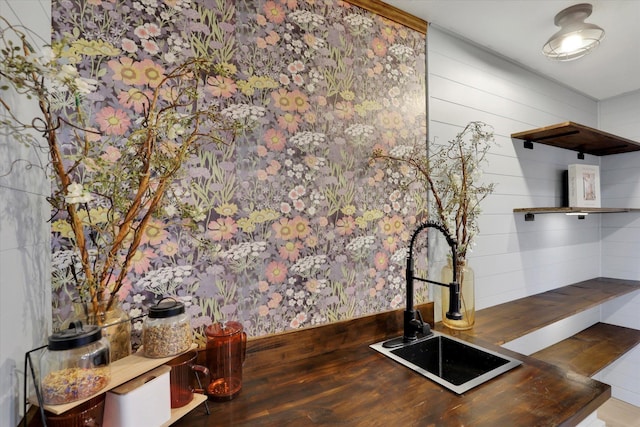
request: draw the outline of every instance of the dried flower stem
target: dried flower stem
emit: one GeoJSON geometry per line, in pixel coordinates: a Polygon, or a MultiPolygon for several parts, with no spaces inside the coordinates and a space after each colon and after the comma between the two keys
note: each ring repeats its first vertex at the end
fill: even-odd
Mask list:
{"type": "Polygon", "coordinates": [[[433,202],[438,220],[458,242],[458,257],[462,260],[466,259],[467,252],[478,230],[477,219],[480,213],[480,204],[494,189],[494,183],[482,185],[475,182],[481,173],[480,165],[483,161],[493,139],[493,132],[484,128],[488,125],[481,122],[470,122],[465,128],[444,146],[433,149],[428,158],[425,147],[394,147],[387,153],[379,149],[373,152],[372,161],[384,161],[391,167],[402,165],[409,166],[407,176],[413,180],[423,183],[433,197],[433,202]]]}
{"type": "Polygon", "coordinates": [[[162,76],[148,96],[138,88],[128,93],[147,98],[140,128],[112,143],[125,145],[128,151],[120,164],[97,164],[101,148],[94,146],[90,135],[102,137],[101,133],[91,128],[82,108],[81,93],[85,93],[98,82],[82,78],[73,66],[59,64],[56,58],[38,58],[26,39],[25,34],[0,16],[0,77],[9,84],[0,89],[13,88],[17,93],[37,100],[40,115],[29,124],[22,123],[4,99],[0,98],[0,106],[6,110],[8,118],[0,122],[15,131],[18,139],[40,148],[33,136],[23,131],[36,130],[45,137],[50,163],[58,188],[49,200],[56,209],[64,210],[72,235],[69,239],[78,252],[85,286],[78,285],[78,291],[86,290],[96,313],[106,290],[111,295],[105,309],[111,308],[122,286],[151,219],[162,207],[165,195],[187,161],[201,143],[208,142],[223,143],[222,134],[233,140],[240,124],[221,116],[215,107],[201,107],[202,87],[217,65],[205,58],[189,58],[162,76]],[[62,93],[71,94],[76,105],[61,112],[71,119],[55,116],[51,98],[53,90],[47,85],[52,82],[63,88],[62,93]],[[92,222],[87,200],[92,200],[88,190],[108,203],[107,226],[98,226],[92,222]],[[121,173],[124,184],[108,181],[112,168],[121,173]],[[94,179],[94,186],[85,191],[77,179],[94,179]],[[63,150],[59,133],[66,128],[71,128],[64,141],[70,147],[63,150]],[[81,203],[86,211],[89,225],[81,214],[81,203]],[[99,263],[90,250],[98,250],[99,263]],[[101,242],[94,237],[104,232],[101,242]],[[118,270],[117,276],[111,284],[114,271],[118,270]],[[14,39],[19,40],[19,45],[14,47],[14,39]]]}

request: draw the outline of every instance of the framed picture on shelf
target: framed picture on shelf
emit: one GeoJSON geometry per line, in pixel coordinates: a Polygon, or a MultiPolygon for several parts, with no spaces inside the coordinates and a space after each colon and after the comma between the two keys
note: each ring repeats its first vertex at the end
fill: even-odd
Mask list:
{"type": "Polygon", "coordinates": [[[568,166],[568,196],[569,207],[582,207],[601,208],[600,179],[599,166],[595,165],[572,164],[568,166]]]}

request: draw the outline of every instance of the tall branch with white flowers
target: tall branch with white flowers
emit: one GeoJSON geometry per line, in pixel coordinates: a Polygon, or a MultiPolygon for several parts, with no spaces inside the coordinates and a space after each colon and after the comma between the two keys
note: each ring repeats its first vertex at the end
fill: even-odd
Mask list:
{"type": "MultiPolygon", "coordinates": [[[[15,140],[46,151],[51,159],[46,170],[50,172],[55,186],[49,200],[54,208],[54,218],[64,218],[70,227],[68,238],[78,257],[80,268],[73,273],[77,279],[79,295],[95,303],[106,295],[111,305],[122,287],[144,232],[153,216],[161,215],[166,219],[173,217],[183,221],[194,216],[189,204],[171,191],[171,186],[196,150],[210,144],[230,143],[240,125],[204,102],[208,75],[225,73],[220,66],[203,57],[189,57],[169,70],[150,67],[146,70],[155,73],[153,81],[143,86],[132,77],[123,104],[136,105],[135,121],[109,106],[96,113],[96,97],[92,98],[97,86],[108,83],[81,76],[76,65],[84,57],[78,46],[59,41],[38,54],[28,42],[28,30],[18,29],[0,16],[0,79],[2,88],[37,101],[39,114],[29,122],[23,122],[12,108],[7,97],[0,97],[0,108],[5,113],[0,119],[0,126],[12,132],[15,140]]],[[[106,43],[94,49],[85,49],[92,56],[87,60],[104,65],[98,76],[106,74],[105,62],[121,53],[119,49],[106,43]]],[[[121,59],[112,61],[111,68],[120,70],[119,78],[124,82],[127,76],[122,69],[128,66],[131,73],[137,72],[132,63],[121,59]]]]}
{"type": "Polygon", "coordinates": [[[387,161],[389,168],[399,168],[409,181],[421,183],[432,195],[435,215],[440,222],[458,242],[457,253],[459,259],[464,260],[479,230],[477,222],[481,211],[480,204],[494,189],[495,183],[482,183],[482,166],[486,161],[486,155],[495,138],[491,127],[481,122],[475,121],[469,123],[455,138],[440,146],[431,143],[428,156],[426,148],[422,143],[412,146],[395,146],[386,153],[379,149],[375,150],[372,156],[372,161],[387,161]]]}

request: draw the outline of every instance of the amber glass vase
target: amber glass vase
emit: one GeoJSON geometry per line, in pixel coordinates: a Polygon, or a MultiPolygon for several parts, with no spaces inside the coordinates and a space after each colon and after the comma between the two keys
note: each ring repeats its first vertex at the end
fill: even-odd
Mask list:
{"type": "Polygon", "coordinates": [[[110,356],[111,362],[121,359],[131,354],[131,323],[127,314],[123,309],[120,301],[116,299],[107,310],[108,299],[98,301],[98,310],[94,311],[94,305],[89,301],[73,300],[74,310],[74,318],[71,320],[79,320],[87,324],[98,325],[102,327],[102,335],[108,339],[110,346],[110,356]]]}
{"type": "MultiPolygon", "coordinates": [[[[475,322],[475,283],[473,270],[467,265],[465,260],[458,260],[457,273],[457,281],[460,285],[460,311],[462,315],[462,320],[453,320],[446,317],[449,305],[449,288],[442,286],[442,321],[444,325],[452,329],[459,330],[466,330],[472,328],[475,322]]],[[[452,261],[450,260],[443,268],[441,274],[441,281],[447,284],[451,282],[453,277],[452,261]]]]}

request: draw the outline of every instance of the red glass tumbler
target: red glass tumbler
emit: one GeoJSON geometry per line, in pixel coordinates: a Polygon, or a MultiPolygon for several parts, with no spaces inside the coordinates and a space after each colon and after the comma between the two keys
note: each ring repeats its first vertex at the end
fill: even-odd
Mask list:
{"type": "Polygon", "coordinates": [[[177,357],[166,363],[171,367],[170,376],[170,392],[171,408],[178,408],[184,406],[192,401],[194,392],[200,393],[205,392],[193,384],[196,379],[195,374],[197,371],[205,377],[204,382],[207,383],[210,379],[209,372],[206,367],[196,364],[197,354],[196,350],[190,350],[185,353],[177,357]]]}
{"type": "Polygon", "coordinates": [[[223,401],[232,400],[242,389],[242,368],[245,358],[247,337],[240,322],[231,321],[222,323],[218,322],[208,326],[205,330],[207,339],[206,356],[206,364],[209,369],[211,381],[207,388],[207,394],[212,400],[223,401]]]}

